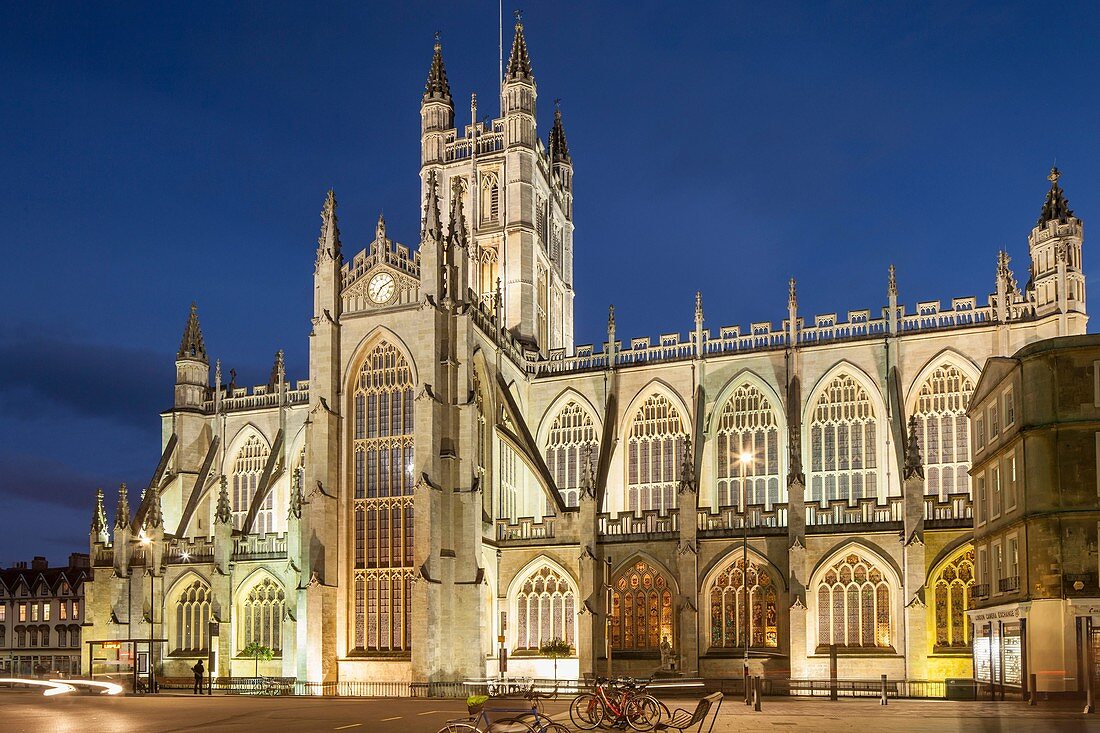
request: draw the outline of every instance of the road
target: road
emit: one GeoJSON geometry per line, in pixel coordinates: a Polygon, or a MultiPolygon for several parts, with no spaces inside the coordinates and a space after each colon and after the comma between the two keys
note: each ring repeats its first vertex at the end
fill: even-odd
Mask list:
{"type": "MultiPolygon", "coordinates": [[[[176,733],[185,731],[287,733],[337,732],[352,733],[433,733],[448,719],[465,716],[464,702],[456,700],[314,698],[260,698],[233,696],[196,697],[176,696],[106,698],[94,696],[44,698],[38,693],[0,690],[0,731],[7,733],[176,733]]],[[[803,731],[815,733],[1014,733],[1018,731],[1030,733],[1100,733],[1100,716],[1082,716],[1078,703],[1046,703],[1034,708],[1016,702],[988,703],[929,701],[892,701],[885,709],[872,700],[844,701],[765,699],[763,712],[755,713],[738,701],[727,699],[713,733],[740,733],[744,731],[803,731]]],[[[564,711],[564,704],[551,705],[551,713],[564,711]]]]}

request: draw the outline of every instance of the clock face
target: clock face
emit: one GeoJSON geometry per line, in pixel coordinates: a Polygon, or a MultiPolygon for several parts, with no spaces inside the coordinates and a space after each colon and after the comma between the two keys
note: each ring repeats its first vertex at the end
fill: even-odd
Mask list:
{"type": "Polygon", "coordinates": [[[368,285],[368,296],[375,304],[384,304],[390,302],[395,292],[396,286],[394,278],[390,273],[383,272],[374,276],[370,281],[368,285]]]}

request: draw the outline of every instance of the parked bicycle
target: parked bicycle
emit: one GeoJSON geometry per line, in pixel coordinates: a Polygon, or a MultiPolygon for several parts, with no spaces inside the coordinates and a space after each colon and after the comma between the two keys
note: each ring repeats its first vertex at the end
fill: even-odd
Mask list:
{"type": "Polygon", "coordinates": [[[654,697],[644,692],[645,682],[639,682],[629,678],[623,678],[613,682],[604,678],[597,678],[593,692],[579,695],[570,704],[570,719],[576,727],[582,730],[590,730],[598,726],[629,727],[637,731],[651,731],[661,719],[663,705],[654,697]]]}

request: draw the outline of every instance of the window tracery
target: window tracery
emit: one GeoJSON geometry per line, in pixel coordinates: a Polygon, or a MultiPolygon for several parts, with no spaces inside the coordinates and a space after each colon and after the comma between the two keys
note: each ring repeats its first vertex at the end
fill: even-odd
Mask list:
{"type": "Polygon", "coordinates": [[[392,344],[382,341],[367,354],[359,371],[353,395],[354,408],[353,457],[353,507],[354,547],[352,637],[354,649],[365,651],[408,651],[411,644],[411,590],[414,556],[413,513],[413,385],[411,368],[401,352],[392,344]]]}
{"type": "MultiPolygon", "coordinates": [[[[269,447],[258,435],[253,434],[248,438],[238,451],[233,468],[232,491],[232,510],[233,526],[235,530],[241,530],[259,486],[260,480],[269,457],[269,447]]],[[[254,533],[269,533],[273,531],[273,519],[274,497],[270,491],[254,521],[253,529],[254,533]]]]}
{"type": "Polygon", "coordinates": [[[171,632],[172,649],[173,653],[204,654],[209,650],[209,631],[211,594],[209,586],[200,579],[196,579],[176,592],[173,605],[174,613],[171,617],[174,627],[171,632]]]}
{"type": "Polygon", "coordinates": [[[639,512],[654,509],[665,512],[674,507],[674,492],[679,475],[685,440],[685,430],[678,410],[665,395],[653,394],[641,406],[633,419],[628,444],[627,466],[628,472],[626,507],[629,511],[639,512]]]}
{"type": "Polygon", "coordinates": [[[481,199],[480,203],[481,219],[483,223],[492,223],[497,221],[499,216],[499,201],[500,195],[497,175],[491,172],[483,175],[481,179],[481,199]]]}
{"type": "Polygon", "coordinates": [[[970,593],[975,580],[974,575],[974,547],[969,547],[945,564],[930,584],[934,591],[934,613],[936,634],[935,648],[969,648],[972,641],[972,631],[971,624],[966,612],[970,607],[970,593]]]}
{"type": "Polygon", "coordinates": [[[595,424],[592,416],[572,399],[561,410],[552,423],[546,444],[546,462],[552,473],[557,487],[566,506],[575,507],[579,502],[579,495],[585,480],[584,472],[589,460],[593,469],[598,459],[598,445],[595,424]]]}
{"type": "Polygon", "coordinates": [[[743,648],[747,636],[750,646],[756,648],[778,648],[777,617],[777,605],[778,591],[766,566],[750,557],[746,572],[745,557],[735,557],[730,560],[714,578],[705,594],[710,603],[711,647],[743,648]]]}
{"type": "Polygon", "coordinates": [[[862,498],[877,496],[877,418],[869,394],[859,382],[849,374],[840,374],[822,391],[812,412],[810,427],[811,500],[822,504],[835,500],[857,501],[862,498]]]}
{"type": "Polygon", "coordinates": [[[719,418],[716,445],[718,465],[718,505],[741,507],[743,502],[770,506],[780,499],[780,456],[778,423],[775,410],[767,397],[755,385],[744,383],[733,391],[719,418]],[[742,468],[740,458],[743,453],[752,454],[752,460],[742,468]],[[745,476],[743,488],[741,475],[745,476]]]}
{"type": "Polygon", "coordinates": [[[673,631],[673,612],[671,583],[664,573],[644,560],[638,560],[619,573],[612,583],[611,608],[611,641],[613,649],[628,650],[658,650],[665,639],[674,645],[676,641],[673,631]]]}
{"type": "Polygon", "coordinates": [[[575,595],[567,579],[549,566],[544,566],[530,574],[520,587],[516,599],[516,650],[536,650],[543,644],[554,639],[562,639],[575,647],[575,595]]]}
{"type": "Polygon", "coordinates": [[[285,596],[283,588],[267,577],[250,588],[243,601],[239,617],[242,625],[241,649],[254,642],[270,648],[277,654],[281,653],[282,631],[282,622],[285,609],[285,596]]]}
{"type": "Polygon", "coordinates": [[[970,446],[966,410],[974,390],[974,384],[959,368],[949,363],[945,363],[936,368],[920,388],[914,412],[925,475],[925,493],[946,499],[950,493],[969,493],[970,446]]]}
{"type": "Polygon", "coordinates": [[[850,553],[830,566],[821,576],[816,588],[818,612],[818,642],[822,647],[832,644],[849,647],[890,647],[892,635],[891,616],[891,589],[882,571],[871,561],[855,553],[850,553]]]}

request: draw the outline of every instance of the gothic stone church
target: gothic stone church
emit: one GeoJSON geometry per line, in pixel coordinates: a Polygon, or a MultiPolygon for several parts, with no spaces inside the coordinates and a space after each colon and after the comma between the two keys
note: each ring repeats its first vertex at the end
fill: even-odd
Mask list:
{"type": "MultiPolygon", "coordinates": [[[[460,125],[438,43],[422,100],[422,236],[415,249],[390,240],[381,218],[370,246],[359,252],[341,242],[334,194],[325,198],[314,272],[308,379],[290,380],[278,358],[268,385],[240,389],[209,358],[194,307],[177,356],[174,406],[162,414],[163,449],[140,503],[121,490],[112,522],[99,499],[91,529],[90,640],[156,637],[153,664],[176,676],[213,650],[217,675],[252,675],[254,662],[241,652],[253,640],[276,650],[259,671],[311,681],[444,680],[498,674],[498,635],[509,652],[508,674],[549,676],[552,662],[537,655],[540,644],[561,637],[576,649],[558,668],[563,677],[603,670],[610,647],[615,672],[646,675],[657,669],[666,639],[677,669],[711,677],[740,676],[746,645],[753,674],[827,677],[829,645],[838,645],[840,677],[932,679],[971,675],[969,600],[991,577],[972,552],[971,436],[964,413],[984,362],[1042,338],[1086,332],[1085,284],[1081,266],[1082,224],[1069,209],[1056,172],[1028,242],[1030,278],[1021,291],[1003,252],[990,264],[991,295],[904,304],[892,271],[884,278],[885,306],[805,317],[790,282],[785,319],[744,329],[708,323],[698,297],[691,332],[625,340],[617,337],[612,310],[604,345],[574,345],[573,334],[574,250],[573,165],[559,111],[545,140],[536,128],[536,82],[521,26],[517,26],[502,88],[502,116],[494,120],[460,125]]],[[[1012,421],[1015,397],[1008,392],[986,429],[1012,421]]],[[[111,663],[111,644],[85,649],[84,666],[111,663]]]]}

